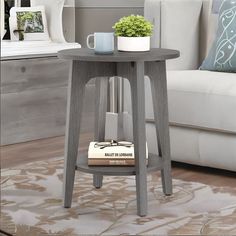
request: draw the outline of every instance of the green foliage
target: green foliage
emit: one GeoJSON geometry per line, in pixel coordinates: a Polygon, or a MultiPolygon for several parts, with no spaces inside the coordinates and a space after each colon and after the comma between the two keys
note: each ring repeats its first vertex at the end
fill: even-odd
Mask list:
{"type": "Polygon", "coordinates": [[[32,12],[24,11],[22,12],[17,12],[17,22],[18,30],[21,30],[25,28],[23,27],[27,27],[25,29],[25,33],[33,33],[37,32],[39,33],[44,32],[42,17],[42,13],[40,11],[36,12],[32,12]]]}
{"type": "Polygon", "coordinates": [[[113,27],[114,30],[115,28],[115,34],[116,36],[131,37],[140,37],[151,36],[152,34],[153,29],[153,25],[142,16],[138,15],[132,15],[121,18],[113,27]]]}

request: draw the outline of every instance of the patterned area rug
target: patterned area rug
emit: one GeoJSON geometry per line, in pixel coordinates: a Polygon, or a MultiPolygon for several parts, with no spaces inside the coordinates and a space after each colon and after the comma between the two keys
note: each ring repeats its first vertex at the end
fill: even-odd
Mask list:
{"type": "Polygon", "coordinates": [[[154,174],[148,176],[148,201],[149,213],[147,217],[140,218],[136,214],[135,185],[134,177],[105,177],[103,188],[99,190],[94,189],[92,185],[92,175],[77,172],[75,188],[73,196],[73,205],[71,209],[64,209],[62,206],[62,184],[63,162],[62,157],[45,161],[36,162],[10,169],[6,169],[2,170],[1,215],[1,227],[6,230],[20,236],[36,236],[49,235],[72,236],[85,234],[98,235],[127,235],[131,234],[146,235],[159,235],[168,234],[181,235],[185,234],[192,235],[197,235],[201,234],[210,235],[236,235],[236,188],[214,187],[198,183],[190,182],[174,179],[174,194],[169,197],[165,197],[162,192],[160,179],[154,174]]]}

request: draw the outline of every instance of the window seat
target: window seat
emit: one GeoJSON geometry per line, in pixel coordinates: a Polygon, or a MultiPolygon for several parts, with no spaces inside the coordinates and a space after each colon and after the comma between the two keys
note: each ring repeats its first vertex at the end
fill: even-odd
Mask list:
{"type": "Polygon", "coordinates": [[[57,52],[64,49],[76,48],[80,48],[81,46],[80,44],[76,43],[60,43],[49,41],[12,41],[4,40],[2,41],[1,42],[1,60],[5,60],[33,58],[49,56],[56,56],[57,52]]]}

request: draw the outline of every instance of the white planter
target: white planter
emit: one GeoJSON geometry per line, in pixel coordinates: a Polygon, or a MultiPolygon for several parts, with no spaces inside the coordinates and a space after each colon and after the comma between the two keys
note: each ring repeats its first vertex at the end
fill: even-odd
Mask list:
{"type": "Polygon", "coordinates": [[[132,52],[145,51],[149,51],[150,49],[150,36],[144,37],[122,37],[118,36],[117,39],[117,47],[119,51],[128,51],[132,52]]]}

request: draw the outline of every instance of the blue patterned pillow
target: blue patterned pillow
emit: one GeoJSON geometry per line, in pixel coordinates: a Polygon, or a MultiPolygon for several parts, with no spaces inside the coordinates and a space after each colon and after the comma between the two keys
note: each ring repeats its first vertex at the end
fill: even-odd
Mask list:
{"type": "Polygon", "coordinates": [[[225,72],[236,72],[236,0],[223,0],[219,10],[219,18],[218,29],[216,38],[208,55],[199,69],[206,70],[225,72]]]}

